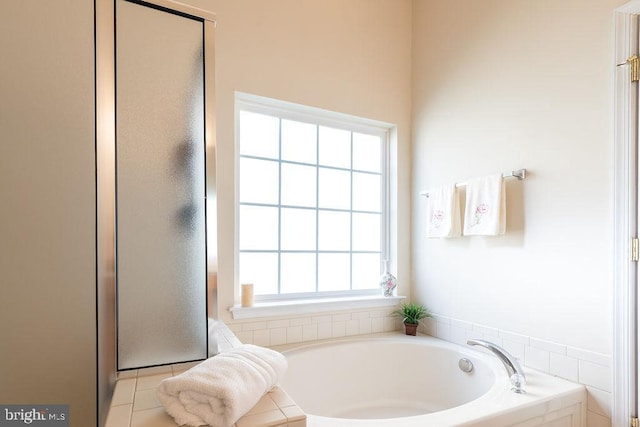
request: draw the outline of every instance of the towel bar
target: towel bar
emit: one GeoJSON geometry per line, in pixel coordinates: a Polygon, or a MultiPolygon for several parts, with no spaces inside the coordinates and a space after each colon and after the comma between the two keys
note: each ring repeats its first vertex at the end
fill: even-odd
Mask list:
{"type": "MultiPolygon", "coordinates": [[[[505,171],[502,175],[503,178],[511,178],[511,177],[515,178],[519,180],[524,180],[526,177],[526,169],[522,169],[514,170],[506,172],[505,171]]],[[[456,188],[462,187],[467,185],[465,181],[460,183],[456,183],[456,188]]],[[[424,191],[419,194],[422,196],[429,197],[429,193],[428,191],[424,191]]]]}

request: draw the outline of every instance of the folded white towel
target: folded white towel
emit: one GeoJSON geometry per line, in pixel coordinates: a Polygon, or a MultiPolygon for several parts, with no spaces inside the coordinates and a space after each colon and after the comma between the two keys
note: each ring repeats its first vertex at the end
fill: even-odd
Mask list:
{"type": "Polygon", "coordinates": [[[447,238],[458,237],[461,235],[460,224],[460,213],[458,195],[454,184],[429,191],[427,214],[427,223],[426,232],[428,238],[447,238]]]}
{"type": "Polygon", "coordinates": [[[464,235],[478,235],[493,236],[505,233],[506,225],[506,202],[504,181],[501,173],[474,179],[468,181],[466,191],[466,202],[464,222],[464,235]]]}
{"type": "Polygon", "coordinates": [[[230,427],[241,417],[253,408],[260,398],[277,384],[286,371],[287,361],[281,353],[262,347],[246,344],[208,359],[194,367],[179,375],[163,380],[156,390],[156,395],[165,408],[167,413],[173,417],[178,425],[194,426],[230,427]]]}

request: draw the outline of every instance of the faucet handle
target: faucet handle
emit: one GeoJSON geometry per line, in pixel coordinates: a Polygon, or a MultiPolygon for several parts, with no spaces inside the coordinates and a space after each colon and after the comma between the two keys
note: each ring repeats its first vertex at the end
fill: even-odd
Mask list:
{"type": "Polygon", "coordinates": [[[514,373],[514,374],[510,376],[510,382],[512,386],[511,390],[516,393],[521,394],[522,394],[526,393],[524,389],[524,387],[526,384],[526,380],[525,376],[517,373],[514,373]]]}

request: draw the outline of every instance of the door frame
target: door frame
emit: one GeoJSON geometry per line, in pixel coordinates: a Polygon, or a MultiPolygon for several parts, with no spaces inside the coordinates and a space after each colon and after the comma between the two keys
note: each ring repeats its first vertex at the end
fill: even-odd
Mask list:
{"type": "Polygon", "coordinates": [[[628,426],[630,417],[637,417],[637,335],[638,327],[636,314],[637,300],[636,290],[637,274],[637,263],[631,260],[631,239],[637,236],[638,211],[637,200],[638,183],[637,138],[638,134],[637,85],[631,82],[629,66],[626,62],[631,55],[638,53],[638,40],[637,17],[640,13],[640,0],[633,0],[614,11],[615,27],[615,37],[614,64],[615,68],[614,91],[614,261],[613,354],[612,377],[613,381],[612,408],[612,426],[628,426]]]}

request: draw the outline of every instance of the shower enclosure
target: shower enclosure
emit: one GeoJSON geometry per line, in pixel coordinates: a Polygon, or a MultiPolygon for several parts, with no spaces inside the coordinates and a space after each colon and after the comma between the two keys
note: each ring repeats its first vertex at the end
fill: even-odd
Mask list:
{"type": "Polygon", "coordinates": [[[214,200],[207,201],[207,194],[215,200],[215,179],[206,179],[215,176],[213,149],[213,89],[212,22],[192,8],[173,8],[176,4],[169,1],[144,2],[116,0],[115,7],[115,264],[117,299],[117,369],[122,370],[203,359],[207,357],[207,265],[216,246],[207,244],[208,227],[207,210],[215,209],[214,200]]]}

